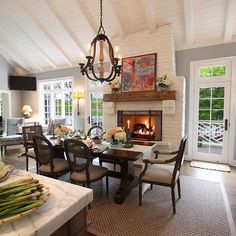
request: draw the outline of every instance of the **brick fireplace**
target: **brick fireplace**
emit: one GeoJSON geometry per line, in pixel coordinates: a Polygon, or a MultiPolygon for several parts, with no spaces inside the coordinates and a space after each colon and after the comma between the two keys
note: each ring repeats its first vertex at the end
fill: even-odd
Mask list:
{"type": "Polygon", "coordinates": [[[140,111],[136,110],[138,111],[117,111],[117,125],[120,127],[128,128],[130,132],[131,138],[131,139],[149,141],[161,141],[162,139],[162,111],[140,111]]]}
{"type": "MultiPolygon", "coordinates": [[[[129,116],[130,112],[139,112],[139,114],[144,114],[142,112],[161,112],[162,116],[161,121],[161,137],[155,138],[159,145],[160,146],[166,146],[172,149],[178,148],[179,143],[184,134],[185,124],[185,81],[184,77],[178,77],[176,76],[171,78],[173,82],[170,88],[176,91],[176,100],[149,101],[142,101],[142,99],[135,101],[126,101],[104,102],[104,129],[107,130],[112,127],[120,126],[123,127],[127,127],[128,124],[127,121],[130,120],[130,127],[133,126],[131,117],[129,116]],[[121,110],[127,117],[121,122],[118,117],[121,110]]],[[[149,118],[147,114],[146,119],[139,121],[142,125],[146,123],[148,125],[149,118]]],[[[155,126],[154,130],[157,128],[155,126]]],[[[152,121],[151,124],[152,127],[152,121]]]]}

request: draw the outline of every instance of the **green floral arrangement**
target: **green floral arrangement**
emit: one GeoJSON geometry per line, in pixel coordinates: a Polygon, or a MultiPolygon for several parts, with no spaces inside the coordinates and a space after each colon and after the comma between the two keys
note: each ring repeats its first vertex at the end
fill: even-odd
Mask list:
{"type": "Polygon", "coordinates": [[[121,82],[119,80],[115,80],[113,81],[108,83],[108,85],[109,85],[111,89],[115,89],[119,90],[121,87],[121,82]]]}
{"type": "Polygon", "coordinates": [[[171,81],[167,76],[167,74],[166,74],[162,77],[157,77],[156,81],[156,85],[159,87],[164,88],[168,88],[170,86],[171,82],[171,81]]]}

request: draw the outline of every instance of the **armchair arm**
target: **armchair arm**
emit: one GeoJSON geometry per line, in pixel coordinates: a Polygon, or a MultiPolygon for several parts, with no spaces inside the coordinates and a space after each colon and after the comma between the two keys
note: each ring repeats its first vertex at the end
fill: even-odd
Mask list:
{"type": "Polygon", "coordinates": [[[177,160],[177,156],[174,157],[170,159],[164,160],[150,159],[146,159],[142,161],[146,164],[150,163],[151,164],[166,164],[174,162],[177,160]]]}
{"type": "Polygon", "coordinates": [[[165,155],[174,155],[178,153],[178,149],[177,151],[162,151],[156,150],[153,152],[157,155],[155,155],[155,159],[158,159],[158,155],[160,154],[165,155]]]}

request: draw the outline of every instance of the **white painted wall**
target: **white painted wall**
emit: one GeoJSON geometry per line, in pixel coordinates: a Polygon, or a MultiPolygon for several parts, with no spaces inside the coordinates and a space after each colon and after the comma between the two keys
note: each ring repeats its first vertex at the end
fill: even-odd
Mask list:
{"type": "Polygon", "coordinates": [[[173,34],[172,25],[169,24],[158,28],[154,33],[147,31],[143,31],[127,35],[125,38],[119,37],[112,39],[112,45],[119,45],[119,53],[123,58],[140,55],[152,53],[157,52],[157,76],[162,76],[167,73],[170,76],[175,76],[176,74],[175,57],[174,38],[173,34]]]}

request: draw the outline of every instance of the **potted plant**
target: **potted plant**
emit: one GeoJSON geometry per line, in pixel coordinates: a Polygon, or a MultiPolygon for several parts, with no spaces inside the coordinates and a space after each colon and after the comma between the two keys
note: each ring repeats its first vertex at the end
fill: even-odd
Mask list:
{"type": "Polygon", "coordinates": [[[108,83],[108,84],[112,90],[112,93],[119,93],[121,88],[121,82],[119,80],[115,80],[113,81],[108,83]]]}
{"type": "Polygon", "coordinates": [[[168,89],[171,83],[171,81],[167,76],[167,74],[166,74],[162,77],[157,77],[156,81],[157,89],[160,90],[164,90],[168,89]]]}

